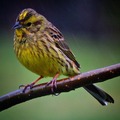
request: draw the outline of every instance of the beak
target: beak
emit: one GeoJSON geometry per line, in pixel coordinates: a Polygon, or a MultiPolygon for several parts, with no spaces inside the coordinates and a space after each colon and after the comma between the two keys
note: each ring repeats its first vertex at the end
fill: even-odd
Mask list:
{"type": "Polygon", "coordinates": [[[23,26],[20,24],[21,23],[17,21],[13,27],[11,28],[16,29],[21,28],[23,26]]]}

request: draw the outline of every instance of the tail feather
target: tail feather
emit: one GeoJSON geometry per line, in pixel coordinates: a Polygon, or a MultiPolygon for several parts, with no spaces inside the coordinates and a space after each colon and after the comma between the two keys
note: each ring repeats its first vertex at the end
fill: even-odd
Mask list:
{"type": "Polygon", "coordinates": [[[84,89],[88,92],[95,98],[103,105],[107,105],[109,103],[114,103],[114,100],[111,96],[101,89],[94,85],[87,85],[89,86],[85,86],[84,89]]]}

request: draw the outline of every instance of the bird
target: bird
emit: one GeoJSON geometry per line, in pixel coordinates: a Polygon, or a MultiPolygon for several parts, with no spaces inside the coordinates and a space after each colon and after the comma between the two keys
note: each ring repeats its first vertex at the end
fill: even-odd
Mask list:
{"type": "MultiPolygon", "coordinates": [[[[80,70],[80,65],[77,61],[73,53],[67,44],[62,34],[52,23],[47,20],[48,19],[34,10],[35,9],[30,8],[26,8],[20,12],[17,18],[13,27],[14,29],[14,49],[16,56],[21,64],[34,73],[35,73],[40,76],[39,78],[30,84],[26,85],[25,90],[28,86],[32,87],[33,86],[40,80],[44,77],[53,77],[53,79],[49,82],[48,83],[55,85],[57,79],[60,75],[64,75],[69,77],[77,75],[81,73],[80,70]]],[[[95,85],[91,84],[83,87],[87,92],[88,92],[102,105],[106,105],[109,103],[114,103],[114,101],[112,97],[100,88],[95,85]]]]}

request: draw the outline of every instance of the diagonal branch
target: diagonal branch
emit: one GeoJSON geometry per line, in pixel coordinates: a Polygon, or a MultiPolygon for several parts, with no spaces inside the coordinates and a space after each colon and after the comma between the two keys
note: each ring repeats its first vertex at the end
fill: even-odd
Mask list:
{"type": "MultiPolygon", "coordinates": [[[[70,78],[62,79],[57,81],[57,90],[54,92],[59,93],[64,92],[68,92],[77,88],[85,86],[92,83],[102,82],[109,79],[119,76],[120,76],[120,64],[116,64],[114,65],[113,65],[98,69],[83,73],[80,74],[70,78]]],[[[24,102],[28,100],[30,100],[34,98],[40,97],[52,94],[51,90],[51,86],[46,86],[47,83],[44,83],[42,84],[34,86],[32,89],[27,89],[25,93],[21,92],[23,91],[23,89],[19,89],[15,91],[9,93],[0,97],[0,111],[4,110],[13,106],[20,103],[24,102]]]]}

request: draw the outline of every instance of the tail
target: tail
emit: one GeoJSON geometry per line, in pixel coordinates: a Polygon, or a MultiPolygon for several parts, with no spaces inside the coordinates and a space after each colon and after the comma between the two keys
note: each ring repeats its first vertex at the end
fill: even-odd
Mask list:
{"type": "Polygon", "coordinates": [[[107,103],[114,103],[114,99],[108,94],[104,91],[96,86],[92,84],[91,85],[85,86],[84,89],[88,92],[96,99],[103,105],[107,105],[107,103]]]}

